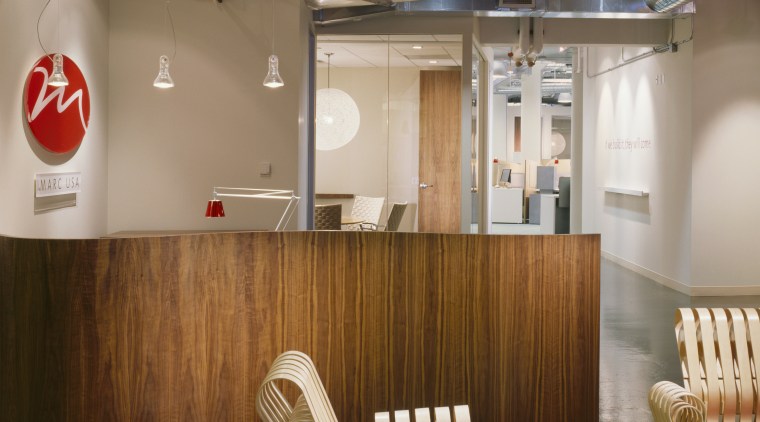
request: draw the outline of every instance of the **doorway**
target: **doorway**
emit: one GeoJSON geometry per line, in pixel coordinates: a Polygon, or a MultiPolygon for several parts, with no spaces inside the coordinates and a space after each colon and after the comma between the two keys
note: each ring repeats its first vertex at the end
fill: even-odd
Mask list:
{"type": "Polygon", "coordinates": [[[542,195],[569,196],[569,179],[572,169],[572,139],[573,58],[576,49],[556,46],[545,46],[533,65],[518,65],[512,53],[513,47],[492,47],[493,57],[493,105],[491,150],[493,155],[491,197],[492,232],[510,234],[536,234],[569,233],[569,198],[546,200],[542,195]],[[541,207],[542,200],[553,207],[551,224],[541,224],[541,214],[537,209],[541,207]],[[551,173],[549,184],[542,184],[539,175],[551,173]],[[561,185],[568,186],[566,191],[560,189],[561,185]]]}
{"type": "Polygon", "coordinates": [[[316,100],[315,207],[340,204],[345,223],[341,229],[387,230],[394,204],[404,204],[404,210],[398,225],[389,229],[401,231],[459,232],[460,224],[458,212],[461,203],[460,190],[451,191],[451,180],[461,181],[461,170],[442,159],[453,155],[459,164],[461,145],[461,100],[451,95],[462,92],[462,35],[318,35],[316,48],[316,100]],[[375,221],[363,216],[354,219],[356,199],[361,198],[382,198],[382,206],[375,221]],[[451,136],[443,137],[436,131],[445,127],[451,136]],[[440,93],[438,88],[448,89],[448,93],[431,102],[440,93]],[[325,129],[329,124],[341,123],[342,127],[325,129]],[[445,146],[445,138],[456,144],[450,148],[445,146]],[[336,132],[345,138],[335,142],[336,132]],[[426,108],[426,104],[437,104],[435,109],[426,108]],[[447,220],[456,217],[454,226],[447,220]]]}

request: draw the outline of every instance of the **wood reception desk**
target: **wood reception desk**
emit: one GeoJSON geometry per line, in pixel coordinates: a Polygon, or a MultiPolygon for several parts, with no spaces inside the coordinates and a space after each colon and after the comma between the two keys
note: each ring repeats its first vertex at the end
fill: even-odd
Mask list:
{"type": "Polygon", "coordinates": [[[257,389],[275,357],[285,350],[299,350],[311,355],[340,421],[371,421],[376,411],[468,404],[474,421],[598,421],[599,309],[600,236],[498,236],[361,232],[254,232],[90,240],[40,240],[0,237],[0,419],[18,421],[46,420],[87,421],[183,420],[196,421],[256,420],[254,402],[257,389]]]}

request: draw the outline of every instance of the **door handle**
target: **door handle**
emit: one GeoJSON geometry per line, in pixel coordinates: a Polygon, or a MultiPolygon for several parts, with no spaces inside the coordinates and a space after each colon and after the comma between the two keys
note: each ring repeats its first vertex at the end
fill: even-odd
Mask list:
{"type": "Polygon", "coordinates": [[[420,183],[419,187],[421,188],[419,189],[426,189],[430,187],[432,188],[435,185],[429,185],[425,183],[420,183]]]}

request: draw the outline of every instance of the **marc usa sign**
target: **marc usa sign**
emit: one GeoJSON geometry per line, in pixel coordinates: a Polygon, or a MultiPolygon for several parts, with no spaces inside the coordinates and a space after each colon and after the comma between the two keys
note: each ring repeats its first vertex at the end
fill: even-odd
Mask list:
{"type": "Polygon", "coordinates": [[[53,67],[53,54],[49,56],[44,56],[35,63],[27,78],[24,93],[25,113],[30,130],[40,145],[50,152],[61,154],[69,153],[77,148],[81,143],[88,127],[90,114],[90,98],[86,80],[75,62],[65,55],[63,57],[63,70],[69,82],[69,86],[61,87],[48,86],[48,80],[52,73],[53,67]]]}

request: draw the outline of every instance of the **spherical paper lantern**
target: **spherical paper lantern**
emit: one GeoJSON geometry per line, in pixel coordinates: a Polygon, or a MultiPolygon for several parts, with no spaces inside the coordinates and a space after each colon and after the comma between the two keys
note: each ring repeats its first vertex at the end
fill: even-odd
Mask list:
{"type": "Polygon", "coordinates": [[[326,151],[337,149],[349,143],[357,134],[360,122],[360,115],[358,107],[350,95],[341,90],[333,88],[326,88],[317,90],[316,97],[316,149],[326,151]]]}

